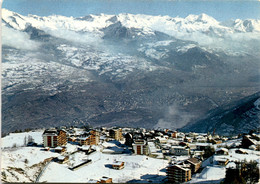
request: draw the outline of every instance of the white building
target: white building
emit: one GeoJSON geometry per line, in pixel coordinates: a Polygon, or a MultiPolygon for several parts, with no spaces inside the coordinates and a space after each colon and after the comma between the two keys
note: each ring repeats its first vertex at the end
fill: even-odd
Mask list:
{"type": "Polygon", "coordinates": [[[146,155],[147,153],[147,148],[146,141],[144,140],[135,140],[134,144],[133,145],[133,149],[135,154],[142,155],[146,155]]]}

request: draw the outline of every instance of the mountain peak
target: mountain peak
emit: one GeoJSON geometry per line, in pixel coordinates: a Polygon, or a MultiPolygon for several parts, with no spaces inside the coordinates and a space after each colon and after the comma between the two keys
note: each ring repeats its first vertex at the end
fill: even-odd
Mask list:
{"type": "Polygon", "coordinates": [[[185,19],[186,20],[190,22],[194,22],[192,23],[198,22],[207,23],[214,24],[218,24],[218,21],[216,20],[212,17],[204,13],[203,13],[199,15],[194,15],[192,14],[187,16],[185,19]]]}

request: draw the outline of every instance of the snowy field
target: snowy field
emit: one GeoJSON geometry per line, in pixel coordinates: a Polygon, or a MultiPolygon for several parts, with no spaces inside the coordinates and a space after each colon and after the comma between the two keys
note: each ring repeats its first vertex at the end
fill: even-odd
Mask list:
{"type": "Polygon", "coordinates": [[[140,182],[147,182],[151,177],[153,182],[160,182],[161,177],[158,176],[158,180],[157,181],[155,175],[161,175],[167,177],[164,169],[167,165],[167,160],[154,159],[146,156],[124,154],[120,155],[104,154],[100,152],[97,152],[89,156],[89,159],[92,159],[92,163],[77,170],[73,171],[69,170],[67,164],[60,164],[52,162],[48,167],[43,175],[40,180],[40,182],[87,182],[92,179],[98,180],[105,176],[112,178],[114,182],[125,182],[133,180],[140,180],[140,182]],[[107,165],[114,163],[112,162],[116,160],[125,162],[125,168],[121,170],[116,170],[111,168],[107,165]]]}
{"type": "MultiPolygon", "coordinates": [[[[166,178],[166,167],[169,161],[165,160],[151,158],[146,156],[130,154],[115,154],[101,153],[107,146],[112,147],[117,147],[114,142],[104,143],[104,146],[93,146],[97,151],[89,155],[86,155],[82,152],[78,152],[72,155],[70,153],[74,152],[78,146],[70,144],[67,145],[67,151],[70,155],[69,158],[69,162],[64,164],[60,164],[52,161],[46,168],[39,179],[39,182],[87,182],[93,180],[99,180],[104,176],[112,178],[113,182],[139,182],[146,183],[150,181],[158,183],[162,182],[162,180],[166,178]],[[83,162],[87,159],[91,159],[92,163],[74,171],[70,170],[69,167],[83,162]],[[121,161],[125,162],[125,167],[121,170],[116,170],[111,168],[110,164],[111,164],[115,161],[121,161]]],[[[37,132],[13,133],[1,139],[2,145],[1,166],[5,176],[4,181],[13,182],[34,182],[42,169],[45,166],[41,164],[44,160],[53,157],[58,157],[60,154],[49,151],[43,151],[43,147],[24,147],[24,137],[32,136],[37,144],[42,144],[42,135],[43,131],[35,131],[37,132]]]]}
{"type": "Polygon", "coordinates": [[[226,168],[222,166],[206,166],[208,167],[204,168],[202,172],[198,174],[193,178],[192,179],[189,183],[220,183],[225,177],[226,168]]]}
{"type": "Polygon", "coordinates": [[[43,130],[38,130],[40,131],[31,132],[13,133],[11,133],[7,136],[1,139],[1,148],[10,148],[15,146],[20,147],[24,145],[25,136],[26,137],[32,136],[32,139],[33,137],[35,143],[40,144],[42,144],[43,141],[42,136],[43,130]]]}

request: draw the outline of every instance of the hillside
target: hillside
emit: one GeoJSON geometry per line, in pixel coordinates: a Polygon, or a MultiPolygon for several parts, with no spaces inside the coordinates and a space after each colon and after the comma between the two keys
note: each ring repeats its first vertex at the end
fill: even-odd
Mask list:
{"type": "Polygon", "coordinates": [[[241,100],[239,102],[230,104],[221,108],[218,108],[210,113],[208,117],[195,123],[184,126],[181,130],[186,131],[204,132],[205,133],[214,131],[219,134],[229,135],[231,134],[248,133],[250,130],[255,129],[260,127],[260,92],[251,96],[241,100]]]}

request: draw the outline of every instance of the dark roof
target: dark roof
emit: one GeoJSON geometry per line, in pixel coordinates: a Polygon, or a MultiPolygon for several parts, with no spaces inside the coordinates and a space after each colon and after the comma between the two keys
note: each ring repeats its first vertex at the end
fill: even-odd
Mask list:
{"type": "Polygon", "coordinates": [[[196,158],[188,158],[190,159],[186,160],[192,164],[197,164],[201,162],[196,158]]]}
{"type": "Polygon", "coordinates": [[[57,130],[55,129],[46,129],[43,134],[57,134],[57,130]]]}

